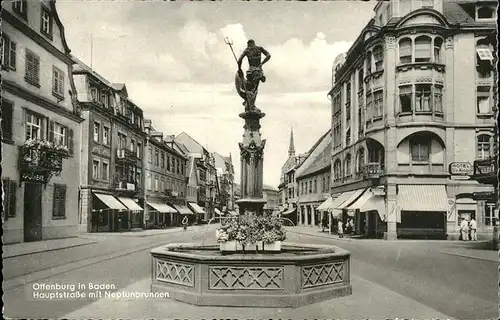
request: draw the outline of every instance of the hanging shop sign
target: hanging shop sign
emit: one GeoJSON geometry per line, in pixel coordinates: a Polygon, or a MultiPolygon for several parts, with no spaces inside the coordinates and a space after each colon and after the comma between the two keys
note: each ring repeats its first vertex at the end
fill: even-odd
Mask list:
{"type": "Polygon", "coordinates": [[[454,162],[449,165],[449,172],[451,175],[458,176],[469,176],[473,174],[474,170],[473,171],[473,166],[471,163],[467,162],[454,162]]]}

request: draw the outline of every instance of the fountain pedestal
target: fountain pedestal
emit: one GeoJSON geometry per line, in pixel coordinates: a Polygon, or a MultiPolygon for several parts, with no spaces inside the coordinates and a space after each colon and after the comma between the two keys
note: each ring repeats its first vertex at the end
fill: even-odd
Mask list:
{"type": "Polygon", "coordinates": [[[266,140],[261,140],[260,125],[260,120],[266,115],[257,109],[250,109],[238,115],[245,120],[243,142],[239,143],[240,152],[241,172],[240,187],[241,185],[241,198],[237,202],[239,209],[239,214],[247,217],[251,215],[262,215],[264,206],[266,201],[263,197],[263,157],[266,140]]]}

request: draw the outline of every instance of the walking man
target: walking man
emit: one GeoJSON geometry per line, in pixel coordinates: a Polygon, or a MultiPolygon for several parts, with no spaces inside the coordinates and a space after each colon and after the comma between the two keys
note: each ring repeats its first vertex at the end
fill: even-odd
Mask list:
{"type": "Polygon", "coordinates": [[[470,222],[470,227],[471,239],[469,240],[476,241],[477,241],[477,223],[475,219],[473,217],[470,222]]]}
{"type": "Polygon", "coordinates": [[[466,219],[464,218],[463,217],[460,226],[460,231],[462,236],[462,240],[464,241],[468,241],[468,223],[466,219]]]}
{"type": "Polygon", "coordinates": [[[342,220],[339,220],[338,223],[338,234],[339,238],[343,238],[343,224],[342,220]]]}

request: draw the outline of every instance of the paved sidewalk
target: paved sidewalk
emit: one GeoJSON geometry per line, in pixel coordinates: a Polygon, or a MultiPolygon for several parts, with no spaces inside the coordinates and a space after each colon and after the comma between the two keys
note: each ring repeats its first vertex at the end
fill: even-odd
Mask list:
{"type": "MultiPolygon", "coordinates": [[[[116,319],[120,318],[135,319],[153,318],[186,319],[205,319],[209,318],[240,319],[363,319],[409,318],[430,319],[450,319],[452,318],[424,305],[357,276],[351,276],[351,283],[353,287],[353,294],[350,296],[333,299],[297,308],[252,308],[230,307],[200,307],[175,301],[174,295],[164,299],[156,300],[130,299],[114,300],[110,298],[98,300],[66,315],[62,318],[74,319],[99,318],[116,319]]],[[[151,278],[146,278],[118,291],[123,292],[132,292],[145,293],[150,292],[151,278]]]]}
{"type": "MultiPolygon", "coordinates": [[[[180,227],[171,227],[173,228],[157,229],[150,229],[137,231],[115,232],[109,232],[89,233],[85,233],[80,235],[91,238],[102,237],[138,237],[140,238],[145,237],[149,237],[163,235],[171,233],[182,232],[184,228],[180,227]]],[[[207,228],[206,224],[202,225],[189,226],[186,231],[203,231],[207,228]]],[[[208,228],[212,230],[214,226],[218,226],[219,225],[213,222],[208,228]]]]}
{"type": "Polygon", "coordinates": [[[28,242],[4,245],[2,246],[3,252],[2,256],[5,260],[5,258],[9,258],[37,253],[41,252],[58,250],[68,248],[82,246],[100,242],[96,240],[83,237],[73,237],[71,238],[55,239],[39,241],[35,242],[28,242]]]}
{"type": "Polygon", "coordinates": [[[496,262],[500,262],[499,253],[498,251],[490,250],[486,250],[466,248],[449,248],[449,249],[441,251],[441,253],[469,258],[489,261],[496,262]]]}

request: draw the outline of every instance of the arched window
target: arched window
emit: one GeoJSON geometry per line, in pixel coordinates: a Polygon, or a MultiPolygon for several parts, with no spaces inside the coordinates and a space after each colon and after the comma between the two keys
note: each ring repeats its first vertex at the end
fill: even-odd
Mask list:
{"type": "Polygon", "coordinates": [[[372,54],[370,50],[368,53],[367,51],[366,61],[366,65],[367,73],[368,75],[372,73],[372,54]]]}
{"type": "Polygon", "coordinates": [[[443,39],[438,37],[437,36],[434,40],[434,62],[437,63],[443,63],[442,57],[441,54],[443,42],[443,39]]]}
{"type": "Polygon", "coordinates": [[[488,159],[491,155],[491,139],[490,135],[482,134],[477,137],[477,150],[476,159],[482,160],[483,159],[488,159]]]}
{"type": "Polygon", "coordinates": [[[338,159],[337,159],[334,164],[334,179],[337,180],[342,178],[341,165],[341,161],[338,159]]]}
{"type": "Polygon", "coordinates": [[[378,46],[374,48],[373,53],[373,57],[375,64],[375,71],[379,71],[383,69],[383,51],[382,46],[378,46]]]}
{"type": "Polygon", "coordinates": [[[365,164],[365,152],[363,148],[362,148],[358,150],[357,163],[357,171],[358,173],[363,171],[363,168],[365,164]]]}
{"type": "Polygon", "coordinates": [[[412,61],[412,40],[408,38],[405,38],[399,41],[399,59],[401,64],[411,63],[412,61]]]}
{"type": "Polygon", "coordinates": [[[345,166],[344,164],[345,171],[345,175],[346,177],[351,175],[351,155],[349,154],[347,154],[345,160],[345,166]]]}
{"type": "Polygon", "coordinates": [[[477,11],[477,19],[490,19],[494,18],[494,11],[492,8],[488,7],[480,7],[477,11]]]}
{"type": "Polygon", "coordinates": [[[415,62],[430,62],[431,60],[431,38],[427,36],[420,36],[415,39],[415,62]]]}

